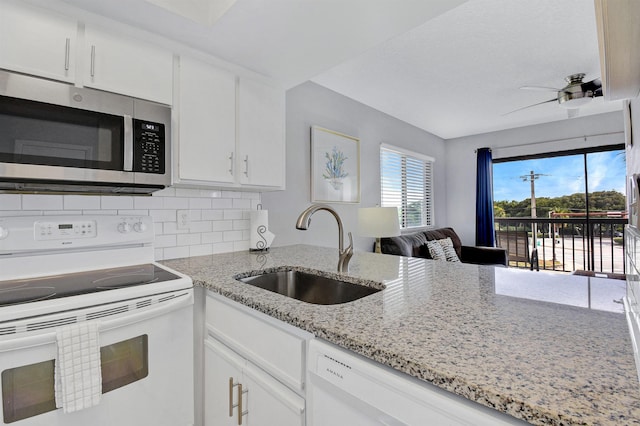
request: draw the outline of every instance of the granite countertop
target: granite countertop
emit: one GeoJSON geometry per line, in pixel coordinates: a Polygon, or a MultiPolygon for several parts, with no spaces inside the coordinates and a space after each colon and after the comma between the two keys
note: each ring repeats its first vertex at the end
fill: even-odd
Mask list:
{"type": "Polygon", "coordinates": [[[304,245],[271,248],[268,253],[238,252],[164,261],[166,265],[192,277],[195,283],[307,331],[338,345],[469,399],[538,425],[611,425],[640,424],[640,388],[622,304],[614,302],[625,295],[625,281],[443,262],[359,252],[351,259],[349,276],[382,282],[387,286],[383,291],[353,302],[339,305],[312,305],[236,281],[233,275],[286,265],[334,272],[337,264],[337,250],[304,245]]]}

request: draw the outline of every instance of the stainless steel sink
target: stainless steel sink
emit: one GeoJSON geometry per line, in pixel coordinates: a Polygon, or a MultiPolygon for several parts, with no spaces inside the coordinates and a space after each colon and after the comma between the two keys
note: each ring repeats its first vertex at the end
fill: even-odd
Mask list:
{"type": "Polygon", "coordinates": [[[238,278],[242,282],[290,297],[295,299],[314,304],[329,305],[350,302],[377,292],[383,288],[382,284],[375,283],[382,288],[377,288],[336,279],[297,270],[282,270],[248,277],[238,278]]]}

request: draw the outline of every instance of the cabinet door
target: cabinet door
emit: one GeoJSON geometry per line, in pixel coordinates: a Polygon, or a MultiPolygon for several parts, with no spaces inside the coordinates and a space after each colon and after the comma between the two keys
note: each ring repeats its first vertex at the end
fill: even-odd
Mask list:
{"type": "Polygon", "coordinates": [[[260,186],[284,188],[285,178],[285,144],[284,133],[285,96],[284,91],[254,80],[241,78],[239,82],[238,95],[238,166],[239,180],[242,184],[260,186]]]}
{"type": "Polygon", "coordinates": [[[173,57],[172,53],[151,44],[105,32],[100,29],[87,26],[85,33],[85,42],[83,59],[84,65],[83,77],[85,86],[166,104],[172,105],[172,89],[173,57]]]}
{"type": "Polygon", "coordinates": [[[75,58],[77,27],[76,21],[35,7],[15,2],[3,1],[0,5],[0,68],[66,82],[74,82],[75,76],[75,58]]]}
{"type": "Polygon", "coordinates": [[[205,365],[204,410],[205,426],[232,425],[253,425],[304,426],[305,416],[305,400],[258,367],[247,361],[220,342],[210,336],[205,339],[205,365]],[[238,406],[239,397],[242,401],[242,405],[238,406]],[[238,416],[243,417],[240,422],[238,416]]]}
{"type": "MultiPolygon", "coordinates": [[[[242,371],[244,360],[220,343],[209,337],[205,341],[205,365],[204,404],[204,410],[205,426],[238,425],[237,408],[232,406],[238,403],[238,383],[242,383],[242,371]],[[230,379],[234,382],[229,384],[230,379]]],[[[246,393],[244,398],[246,402],[246,393]]]]}
{"type": "Polygon", "coordinates": [[[243,379],[247,392],[246,397],[247,413],[243,420],[243,424],[250,426],[268,425],[291,426],[303,426],[305,422],[305,400],[253,364],[248,362],[244,370],[243,379]]]}
{"type": "Polygon", "coordinates": [[[220,182],[231,183],[235,181],[234,168],[236,129],[236,80],[235,75],[188,57],[180,57],[180,63],[178,93],[179,125],[177,147],[177,173],[178,183],[185,180],[198,181],[195,183],[220,182]]]}

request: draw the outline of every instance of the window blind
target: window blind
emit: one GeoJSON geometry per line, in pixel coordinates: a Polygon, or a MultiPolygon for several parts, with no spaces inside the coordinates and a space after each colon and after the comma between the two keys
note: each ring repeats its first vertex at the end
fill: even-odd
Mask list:
{"type": "Polygon", "coordinates": [[[430,226],[433,224],[433,160],[417,155],[411,155],[400,150],[395,150],[386,146],[381,146],[380,151],[381,177],[381,206],[386,207],[397,207],[400,215],[399,219],[401,228],[406,228],[430,226]]]}

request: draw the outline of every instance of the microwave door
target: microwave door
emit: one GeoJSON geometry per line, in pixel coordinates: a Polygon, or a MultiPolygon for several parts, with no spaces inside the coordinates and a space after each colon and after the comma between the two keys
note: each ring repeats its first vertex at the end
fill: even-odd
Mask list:
{"type": "Polygon", "coordinates": [[[6,163],[100,170],[122,171],[124,160],[123,140],[126,127],[125,118],[121,116],[44,103],[30,100],[0,96],[0,161],[6,163]]]}

